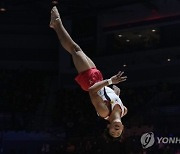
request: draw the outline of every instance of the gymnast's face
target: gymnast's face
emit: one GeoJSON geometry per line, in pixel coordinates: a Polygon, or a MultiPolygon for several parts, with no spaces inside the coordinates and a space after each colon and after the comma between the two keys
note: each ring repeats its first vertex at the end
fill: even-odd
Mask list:
{"type": "Polygon", "coordinates": [[[111,136],[115,138],[120,137],[124,128],[124,125],[120,122],[113,122],[108,125],[110,137],[111,136]]]}

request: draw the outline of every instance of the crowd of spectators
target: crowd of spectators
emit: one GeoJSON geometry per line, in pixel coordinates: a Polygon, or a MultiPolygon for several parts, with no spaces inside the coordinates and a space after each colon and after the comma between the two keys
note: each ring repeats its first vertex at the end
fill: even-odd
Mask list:
{"type": "Polygon", "coordinates": [[[39,71],[35,71],[28,69],[18,69],[16,70],[0,70],[0,111],[2,119],[0,119],[2,122],[0,126],[1,129],[15,129],[13,130],[23,129],[29,127],[30,123],[31,123],[38,108],[38,105],[42,103],[46,99],[48,92],[48,84],[49,84],[47,72],[39,71]],[[9,117],[9,121],[7,123],[5,119],[3,122],[3,117],[9,117]]]}

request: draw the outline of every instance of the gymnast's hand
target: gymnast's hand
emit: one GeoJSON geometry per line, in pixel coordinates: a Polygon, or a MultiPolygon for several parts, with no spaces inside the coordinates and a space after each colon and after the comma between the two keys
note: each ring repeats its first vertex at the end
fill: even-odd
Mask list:
{"type": "Polygon", "coordinates": [[[127,77],[128,76],[123,76],[124,72],[119,71],[118,74],[111,77],[112,83],[113,84],[118,84],[118,83],[126,81],[127,77]]]}
{"type": "Polygon", "coordinates": [[[112,88],[116,94],[117,95],[119,96],[120,94],[120,88],[119,88],[115,85],[113,85],[112,88]]]}

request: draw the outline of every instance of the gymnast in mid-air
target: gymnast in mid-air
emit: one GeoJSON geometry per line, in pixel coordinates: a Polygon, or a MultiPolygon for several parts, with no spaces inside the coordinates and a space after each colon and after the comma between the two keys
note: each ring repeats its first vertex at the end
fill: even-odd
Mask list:
{"type": "Polygon", "coordinates": [[[98,115],[108,121],[108,123],[107,127],[108,133],[112,138],[116,138],[120,137],[124,128],[124,126],[121,121],[122,117],[126,115],[127,113],[127,109],[123,104],[120,98],[119,97],[120,93],[120,89],[116,86],[114,85],[127,80],[127,76],[123,76],[123,72],[119,72],[115,75],[108,79],[103,79],[103,77],[101,73],[97,68],[94,63],[82,50],[79,45],[75,43],[64,27],[61,19],[60,15],[56,6],[54,6],[51,11],[51,14],[50,27],[55,30],[56,33],[61,44],[67,52],[69,52],[72,57],[73,61],[73,62],[78,73],[77,77],[75,79],[79,85],[80,85],[83,90],[88,92],[92,103],[98,115]],[[111,89],[109,85],[113,85],[111,89]]]}

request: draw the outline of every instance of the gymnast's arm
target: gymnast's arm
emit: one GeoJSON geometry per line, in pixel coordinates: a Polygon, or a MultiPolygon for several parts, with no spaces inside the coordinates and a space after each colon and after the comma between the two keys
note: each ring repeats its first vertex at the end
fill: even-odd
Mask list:
{"type": "Polygon", "coordinates": [[[96,83],[88,89],[89,93],[91,94],[92,93],[96,93],[101,89],[104,87],[109,85],[108,80],[104,80],[96,83]]]}
{"type": "Polygon", "coordinates": [[[127,77],[128,76],[122,76],[124,72],[120,72],[122,71],[118,72],[119,73],[115,75],[110,78],[110,79],[101,81],[96,83],[92,86],[89,88],[89,93],[96,93],[101,89],[104,87],[109,85],[109,80],[111,81],[111,84],[117,84],[121,82],[126,81],[127,77]]]}
{"type": "Polygon", "coordinates": [[[125,116],[128,112],[127,106],[126,108],[124,105],[124,113],[121,118],[125,116]]]}

